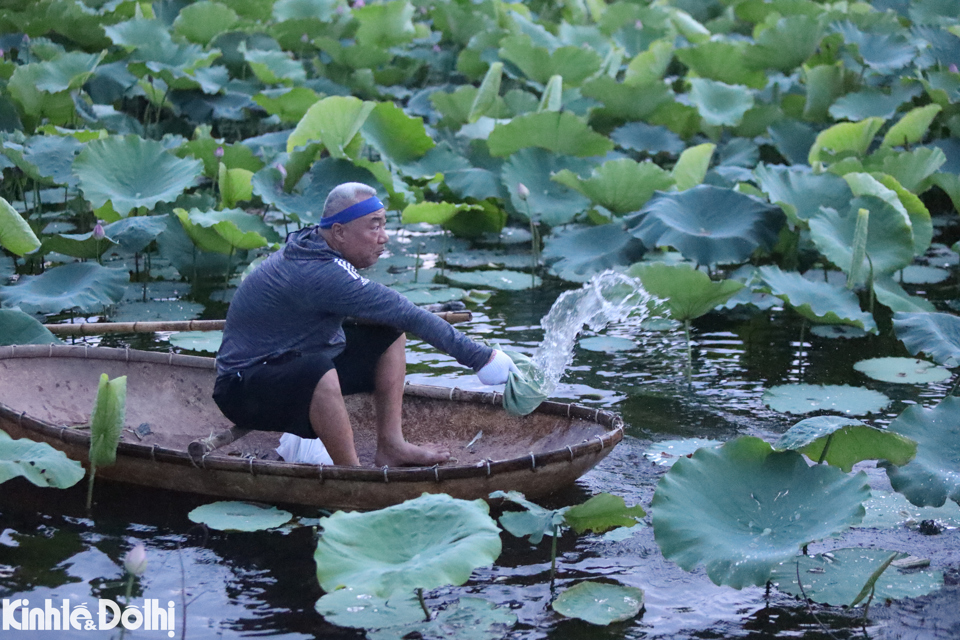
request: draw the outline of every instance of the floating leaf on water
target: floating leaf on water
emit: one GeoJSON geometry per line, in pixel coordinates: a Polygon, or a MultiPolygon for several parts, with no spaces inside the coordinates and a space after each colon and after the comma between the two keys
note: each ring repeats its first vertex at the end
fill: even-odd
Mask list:
{"type": "Polygon", "coordinates": [[[691,438],[679,440],[668,440],[655,443],[651,445],[644,451],[643,456],[655,464],[670,467],[681,457],[688,457],[701,448],[720,446],[724,442],[710,439],[691,438]]]}
{"type": "Polygon", "coordinates": [[[315,610],[329,622],[342,627],[373,629],[396,627],[414,623],[423,620],[424,612],[414,594],[399,594],[389,600],[369,595],[349,586],[326,594],[315,602],[315,610]]]}
{"type": "Polygon", "coordinates": [[[633,527],[619,527],[609,531],[602,535],[602,538],[607,541],[614,542],[621,542],[628,539],[637,533],[637,529],[633,527]]]}
{"type": "Polygon", "coordinates": [[[499,606],[485,599],[463,596],[456,602],[446,606],[432,621],[385,629],[381,631],[368,631],[367,640],[397,640],[397,638],[418,638],[424,640],[448,640],[452,638],[459,640],[497,640],[504,638],[517,621],[517,616],[507,606],[499,606]]]}
{"type": "Polygon", "coordinates": [[[213,529],[227,531],[257,531],[275,528],[284,524],[292,518],[292,513],[273,507],[269,507],[247,502],[231,501],[220,501],[198,507],[189,512],[188,517],[193,522],[205,525],[213,529]]]}
{"type": "Polygon", "coordinates": [[[95,313],[117,302],[123,297],[124,289],[129,277],[125,271],[101,266],[94,262],[76,262],[62,265],[36,276],[21,276],[17,284],[0,288],[0,298],[5,306],[22,308],[25,312],[58,313],[66,310],[77,309],[82,313],[95,313]]]}
{"type": "Polygon", "coordinates": [[[67,488],[73,486],[82,479],[85,473],[81,463],[70,459],[62,452],[45,443],[26,439],[13,439],[4,431],[0,429],[0,484],[15,477],[22,476],[34,485],[45,487],[67,488]]]}
{"type": "Polygon", "coordinates": [[[635,341],[626,338],[611,336],[592,336],[594,337],[581,338],[579,342],[580,347],[589,351],[609,353],[632,350],[637,347],[635,341]]]}
{"type": "Polygon", "coordinates": [[[717,448],[701,448],[690,459],[680,458],[659,482],[651,504],[655,537],[664,556],[689,572],[702,563],[713,583],[739,589],[749,585],[763,586],[779,563],[789,561],[807,543],[834,535],[863,518],[862,501],[869,497],[869,488],[863,471],[852,476],[828,465],[809,466],[804,457],[794,451],[778,452],[759,438],[745,436],[732,440],[717,448]]]}
{"type": "Polygon", "coordinates": [[[682,328],[683,324],[678,321],[671,318],[661,317],[651,317],[642,321],[640,325],[642,329],[652,331],[669,331],[682,328]]]}
{"type": "Polygon", "coordinates": [[[872,427],[854,419],[835,416],[819,416],[800,421],[783,434],[773,446],[778,450],[793,450],[802,453],[814,461],[819,461],[827,446],[824,461],[847,472],[851,471],[854,464],[861,461],[883,459],[903,466],[916,455],[916,443],[908,438],[892,432],[872,427]]]}
{"type": "Polygon", "coordinates": [[[186,331],[172,334],[169,339],[170,343],[182,349],[193,351],[199,351],[216,354],[219,349],[223,338],[223,331],[186,331]]]}
{"type": "MultiPolygon", "coordinates": [[[[771,579],[778,589],[799,597],[806,597],[822,604],[851,606],[868,580],[891,556],[906,557],[908,554],[880,549],[844,548],[812,556],[799,556],[794,560],[784,562],[774,572],[771,579]],[[797,580],[797,562],[803,590],[802,595],[797,580]]],[[[903,572],[890,565],[875,582],[874,601],[896,600],[908,597],[918,597],[935,591],[943,585],[943,574],[939,571],[919,571],[903,572]]]]}
{"type": "Polygon", "coordinates": [[[918,507],[910,503],[901,493],[871,489],[871,498],[864,503],[866,515],[861,523],[855,526],[859,528],[889,528],[896,527],[909,523],[918,523],[925,520],[934,520],[955,528],[960,528],[960,504],[949,501],[940,507],[918,507]]]}
{"type": "Polygon", "coordinates": [[[854,369],[876,380],[895,383],[916,384],[938,382],[948,379],[951,375],[949,371],[930,362],[912,358],[890,357],[865,359],[854,364],[854,369]]]}
{"type": "Polygon", "coordinates": [[[846,385],[828,385],[791,384],[772,387],[763,394],[763,402],[773,410],[795,414],[800,414],[818,411],[832,411],[848,415],[861,415],[882,410],[891,401],[888,397],[877,391],[846,385]]]}
{"type": "Polygon", "coordinates": [[[462,286],[515,291],[539,287],[543,281],[537,276],[531,276],[531,274],[508,270],[492,270],[488,271],[462,272],[452,272],[448,271],[445,275],[451,283],[462,286]]]}
{"type": "Polygon", "coordinates": [[[909,265],[902,270],[902,282],[909,284],[935,284],[943,281],[950,277],[950,273],[948,270],[936,267],[917,265],[909,265]]]}
{"type": "Polygon", "coordinates": [[[643,609],[643,592],[640,588],[586,581],[563,591],[550,605],[555,611],[568,618],[577,618],[596,625],[608,625],[614,622],[632,619],[643,609]]]}

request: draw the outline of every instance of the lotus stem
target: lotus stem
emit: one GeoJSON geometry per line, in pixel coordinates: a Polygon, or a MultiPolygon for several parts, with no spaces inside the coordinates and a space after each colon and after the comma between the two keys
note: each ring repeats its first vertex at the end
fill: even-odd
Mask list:
{"type": "Polygon", "coordinates": [[[91,462],[89,470],[88,490],[87,493],[86,507],[88,512],[92,510],[92,505],[94,482],[96,466],[91,462]]]}
{"type": "Polygon", "coordinates": [[[803,363],[805,330],[807,325],[806,319],[802,319],[798,349],[798,377],[802,379],[804,370],[803,363]]]}
{"type": "Polygon", "coordinates": [[[829,450],[832,441],[833,433],[828,435],[828,436],[820,456],[819,457],[818,464],[823,464],[825,460],[829,450]]]}
{"type": "Polygon", "coordinates": [[[550,581],[550,588],[552,592],[554,588],[556,570],[557,542],[557,538],[559,533],[559,525],[553,525],[553,531],[551,547],[551,558],[550,581]]]}
{"type": "Polygon", "coordinates": [[[691,322],[690,319],[684,319],[684,329],[686,344],[687,365],[686,368],[688,386],[692,384],[692,353],[690,331],[691,322]]]}
{"type": "MultiPolygon", "coordinates": [[[[132,593],[132,589],[134,580],[134,574],[129,572],[127,574],[128,576],[125,593],[124,608],[128,605],[132,593]]],[[[123,640],[126,628],[125,626],[121,624],[120,629],[121,627],[119,639],[123,640]]]]}
{"type": "Polygon", "coordinates": [[[235,251],[235,248],[231,246],[230,254],[229,252],[228,257],[224,287],[225,289],[229,288],[229,282],[231,270],[232,257],[235,251]]]}
{"type": "Polygon", "coordinates": [[[431,613],[425,602],[423,595],[423,588],[417,588],[416,591],[419,603],[425,615],[425,622],[430,622],[432,618],[431,613]]]}
{"type": "Polygon", "coordinates": [[[865,631],[868,620],[868,616],[869,608],[875,593],[875,585],[871,588],[870,593],[864,606],[864,612],[862,622],[865,631]]]}

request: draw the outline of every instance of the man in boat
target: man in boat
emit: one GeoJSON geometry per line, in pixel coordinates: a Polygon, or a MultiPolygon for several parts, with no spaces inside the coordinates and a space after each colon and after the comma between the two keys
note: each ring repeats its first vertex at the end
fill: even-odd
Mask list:
{"type": "Polygon", "coordinates": [[[372,390],[377,420],[377,449],[374,461],[377,466],[434,465],[450,458],[447,448],[433,444],[414,445],[405,440],[400,422],[405,371],[405,331],[410,331],[475,371],[483,384],[503,384],[515,366],[507,355],[470,339],[441,318],[418,307],[398,293],[359,274],[357,270],[375,265],[387,242],[385,209],[373,188],[361,183],[345,183],[334,188],[326,198],[320,223],[289,234],[284,247],[264,260],[238,287],[228,309],[222,343],[216,361],[218,373],[213,397],[225,415],[239,427],[291,433],[304,438],[320,438],[335,465],[360,465],[343,396],[372,390]],[[347,316],[368,321],[370,325],[342,327],[347,316]]]}

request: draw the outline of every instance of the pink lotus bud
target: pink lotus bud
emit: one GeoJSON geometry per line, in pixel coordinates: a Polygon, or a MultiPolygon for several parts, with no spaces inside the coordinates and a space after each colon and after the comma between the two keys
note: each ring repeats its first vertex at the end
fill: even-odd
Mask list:
{"type": "Polygon", "coordinates": [[[353,8],[357,9],[365,6],[365,1],[363,0],[355,0],[354,5],[353,3],[353,8]]]}
{"type": "Polygon", "coordinates": [[[529,189],[522,183],[518,183],[517,188],[517,193],[521,200],[526,201],[530,194],[529,189]]]}
{"type": "Polygon", "coordinates": [[[958,73],[958,68],[957,64],[950,64],[949,67],[949,71],[953,73],[958,73]]]}
{"type": "Polygon", "coordinates": [[[4,49],[0,48],[0,58],[2,58],[5,56],[5,52],[4,49]]]}
{"type": "Polygon", "coordinates": [[[142,543],[138,543],[126,553],[123,560],[125,570],[132,575],[139,576],[145,572],[147,565],[147,560],[145,548],[142,543]]]}
{"type": "Polygon", "coordinates": [[[644,26],[641,20],[637,19],[635,22],[635,28],[638,30],[642,30],[644,26]]]}
{"type": "Polygon", "coordinates": [[[92,234],[95,239],[100,240],[105,237],[105,233],[104,228],[101,220],[97,220],[93,230],[92,234]]]}
{"type": "Polygon", "coordinates": [[[222,146],[218,146],[215,150],[213,155],[217,158],[222,158],[224,155],[224,149],[222,146]]]}
{"type": "Polygon", "coordinates": [[[287,176],[287,172],[283,164],[279,163],[275,163],[274,168],[275,168],[279,171],[281,175],[283,180],[286,180],[287,176]]]}

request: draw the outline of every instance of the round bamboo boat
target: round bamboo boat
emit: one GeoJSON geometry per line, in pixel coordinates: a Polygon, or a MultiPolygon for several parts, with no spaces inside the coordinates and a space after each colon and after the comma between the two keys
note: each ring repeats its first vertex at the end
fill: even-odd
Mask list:
{"type": "Polygon", "coordinates": [[[210,398],[216,374],[212,358],[124,349],[52,345],[0,346],[0,427],[13,437],[45,442],[86,465],[90,439],[88,424],[100,376],[127,376],[126,420],[114,465],[97,468],[98,478],[232,499],[310,505],[332,509],[377,509],[428,493],[445,493],[461,499],[485,498],[495,490],[517,490],[532,498],[541,497],[575,481],[602,460],[623,437],[623,422],[617,414],[574,404],[546,402],[529,416],[510,416],[502,407],[502,394],[426,385],[406,384],[403,411],[404,434],[413,442],[439,442],[450,446],[452,461],[433,467],[374,467],[375,431],[373,403],[369,393],[346,397],[361,463],[361,467],[287,463],[276,454],[280,433],[256,431],[240,432],[238,440],[223,436],[233,427],[210,398]],[[229,444],[209,450],[218,439],[229,444]]]}

